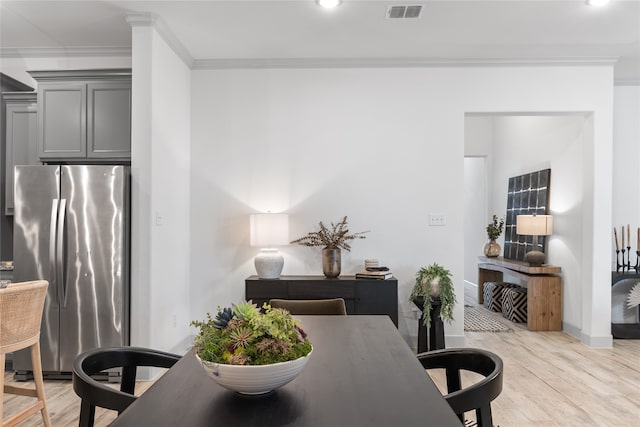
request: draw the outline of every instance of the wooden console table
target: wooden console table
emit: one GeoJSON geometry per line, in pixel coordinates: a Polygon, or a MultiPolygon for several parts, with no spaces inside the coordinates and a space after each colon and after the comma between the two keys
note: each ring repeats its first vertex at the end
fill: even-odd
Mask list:
{"type": "Polygon", "coordinates": [[[527,326],[530,331],[562,331],[562,278],[558,275],[561,271],[560,267],[548,265],[533,267],[525,262],[506,259],[502,257],[492,258],[480,256],[478,266],[478,302],[482,305],[484,298],[484,282],[504,282],[503,275],[511,276],[523,281],[527,291],[527,326]]]}
{"type": "Polygon", "coordinates": [[[377,280],[357,279],[353,276],[340,276],[336,278],[326,278],[322,276],[283,276],[279,279],[260,279],[256,276],[250,276],[245,281],[245,298],[252,301],[260,306],[271,299],[315,299],[344,298],[348,314],[371,315],[388,315],[396,326],[398,326],[398,284],[397,279],[377,280]]]}

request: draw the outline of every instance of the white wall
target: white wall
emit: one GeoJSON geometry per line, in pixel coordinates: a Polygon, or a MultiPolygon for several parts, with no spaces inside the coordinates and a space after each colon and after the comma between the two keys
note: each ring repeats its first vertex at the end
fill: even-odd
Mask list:
{"type": "MultiPolygon", "coordinates": [[[[343,273],[355,273],[365,258],[375,257],[391,267],[400,281],[400,329],[407,339],[414,341],[417,323],[406,300],[416,269],[435,260],[453,269],[460,302],[462,298],[463,201],[454,195],[463,193],[463,149],[469,112],[588,112],[592,136],[584,154],[582,275],[583,283],[583,341],[596,345],[606,345],[609,335],[608,283],[610,266],[602,262],[611,255],[611,146],[613,96],[610,67],[435,69],[246,70],[188,71],[168,49],[155,31],[134,27],[134,59],[87,59],[90,63],[63,58],[61,63],[3,59],[0,69],[17,78],[28,69],[127,67],[134,64],[134,206],[135,214],[132,344],[178,350],[189,336],[185,324],[220,305],[239,300],[244,296],[243,278],[254,273],[252,263],[256,250],[248,246],[248,214],[260,210],[287,210],[291,215],[292,239],[313,229],[319,220],[334,221],[347,213],[354,231],[371,229],[367,239],[355,242],[353,252],[344,256],[343,273]],[[447,227],[427,227],[427,215],[434,212],[447,214],[447,227]],[[158,211],[162,225],[154,226],[158,211]],[[385,197],[384,204],[372,196],[385,197]]],[[[638,87],[616,87],[616,169],[638,158],[638,87]]],[[[285,274],[321,274],[319,252],[311,248],[285,247],[285,274]]],[[[614,192],[616,223],[628,223],[638,216],[638,194],[614,192]]],[[[458,306],[455,323],[447,326],[448,345],[462,341],[462,303],[458,306]]]]}
{"type": "Polygon", "coordinates": [[[487,166],[488,159],[488,156],[465,157],[464,162],[464,258],[464,281],[477,286],[478,273],[477,262],[478,256],[483,255],[484,245],[488,242],[486,230],[486,226],[489,222],[487,212],[488,200],[487,181],[487,166]]]}
{"type": "MultiPolygon", "coordinates": [[[[319,220],[331,221],[348,214],[353,231],[372,230],[366,240],[354,242],[353,251],[342,261],[345,274],[356,272],[365,258],[375,257],[391,267],[399,281],[400,332],[413,341],[418,327],[407,300],[415,272],[422,266],[437,261],[452,269],[459,302],[453,324],[446,327],[447,345],[463,343],[463,280],[464,272],[463,193],[465,112],[594,112],[593,135],[585,161],[591,170],[585,174],[591,200],[586,225],[592,228],[583,243],[590,248],[582,273],[591,294],[587,300],[592,306],[599,297],[598,306],[587,311],[592,321],[583,330],[585,342],[595,345],[611,345],[607,292],[592,288],[592,284],[609,280],[608,250],[611,209],[612,68],[606,67],[530,68],[339,69],[233,70],[197,70],[192,72],[191,232],[191,313],[196,318],[244,296],[244,278],[253,273],[252,259],[256,251],[248,246],[248,215],[258,210],[285,210],[291,214],[291,234],[293,238],[312,230],[319,220]],[[447,217],[447,227],[428,227],[428,213],[444,213],[447,217]]],[[[285,274],[321,274],[319,253],[308,247],[285,247],[285,274]]]]}
{"type": "MultiPolygon", "coordinates": [[[[488,186],[492,178],[493,162],[493,122],[485,116],[465,115],[465,122],[464,148],[465,160],[464,170],[465,178],[464,203],[464,225],[465,229],[464,234],[465,249],[464,260],[464,280],[473,285],[477,285],[478,274],[477,257],[483,254],[483,249],[487,241],[486,226],[490,221],[494,213],[501,217],[503,212],[495,212],[488,210],[492,206],[493,192],[489,190],[488,186]]],[[[497,241],[503,249],[504,234],[497,241]]]]}
{"type": "MultiPolygon", "coordinates": [[[[615,86],[614,91],[614,116],[613,183],[613,224],[617,227],[619,240],[622,225],[631,225],[631,232],[632,251],[637,251],[637,229],[640,225],[640,191],[637,186],[640,180],[640,86],[615,86]]],[[[615,253],[612,249],[611,263],[612,269],[615,271],[615,253]]],[[[630,258],[634,265],[635,254],[630,258]]]]}
{"type": "Polygon", "coordinates": [[[182,353],[190,343],[189,314],[190,284],[190,256],[189,247],[190,229],[189,208],[190,202],[189,181],[190,162],[191,72],[153,27],[135,25],[133,29],[132,166],[132,218],[132,307],[131,344],[182,353]]]}

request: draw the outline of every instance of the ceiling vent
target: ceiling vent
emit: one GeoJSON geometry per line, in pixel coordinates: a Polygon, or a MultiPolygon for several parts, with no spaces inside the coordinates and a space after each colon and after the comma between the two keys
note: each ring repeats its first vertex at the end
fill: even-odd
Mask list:
{"type": "Polygon", "coordinates": [[[388,6],[387,11],[387,18],[390,19],[418,18],[420,18],[422,7],[422,5],[411,5],[399,6],[393,5],[395,6],[388,6]]]}

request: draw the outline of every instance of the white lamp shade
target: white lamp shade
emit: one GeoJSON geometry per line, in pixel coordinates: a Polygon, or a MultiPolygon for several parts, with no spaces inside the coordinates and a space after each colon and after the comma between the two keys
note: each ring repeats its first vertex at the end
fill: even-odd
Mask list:
{"type": "Polygon", "coordinates": [[[516,223],[516,234],[523,235],[542,236],[551,235],[553,230],[553,217],[550,215],[518,215],[516,223]]]}
{"type": "Polygon", "coordinates": [[[259,214],[254,214],[250,216],[250,242],[251,246],[264,247],[271,247],[281,245],[285,245],[289,243],[289,223],[288,214],[280,213],[261,213],[259,214]]]}

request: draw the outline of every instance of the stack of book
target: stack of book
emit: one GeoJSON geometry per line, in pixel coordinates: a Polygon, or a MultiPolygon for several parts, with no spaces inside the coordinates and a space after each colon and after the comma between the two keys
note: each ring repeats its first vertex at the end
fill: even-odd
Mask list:
{"type": "Polygon", "coordinates": [[[356,279],[369,279],[384,280],[389,279],[393,276],[391,272],[387,267],[376,267],[372,268],[368,268],[365,270],[359,272],[355,274],[356,279]]]}

